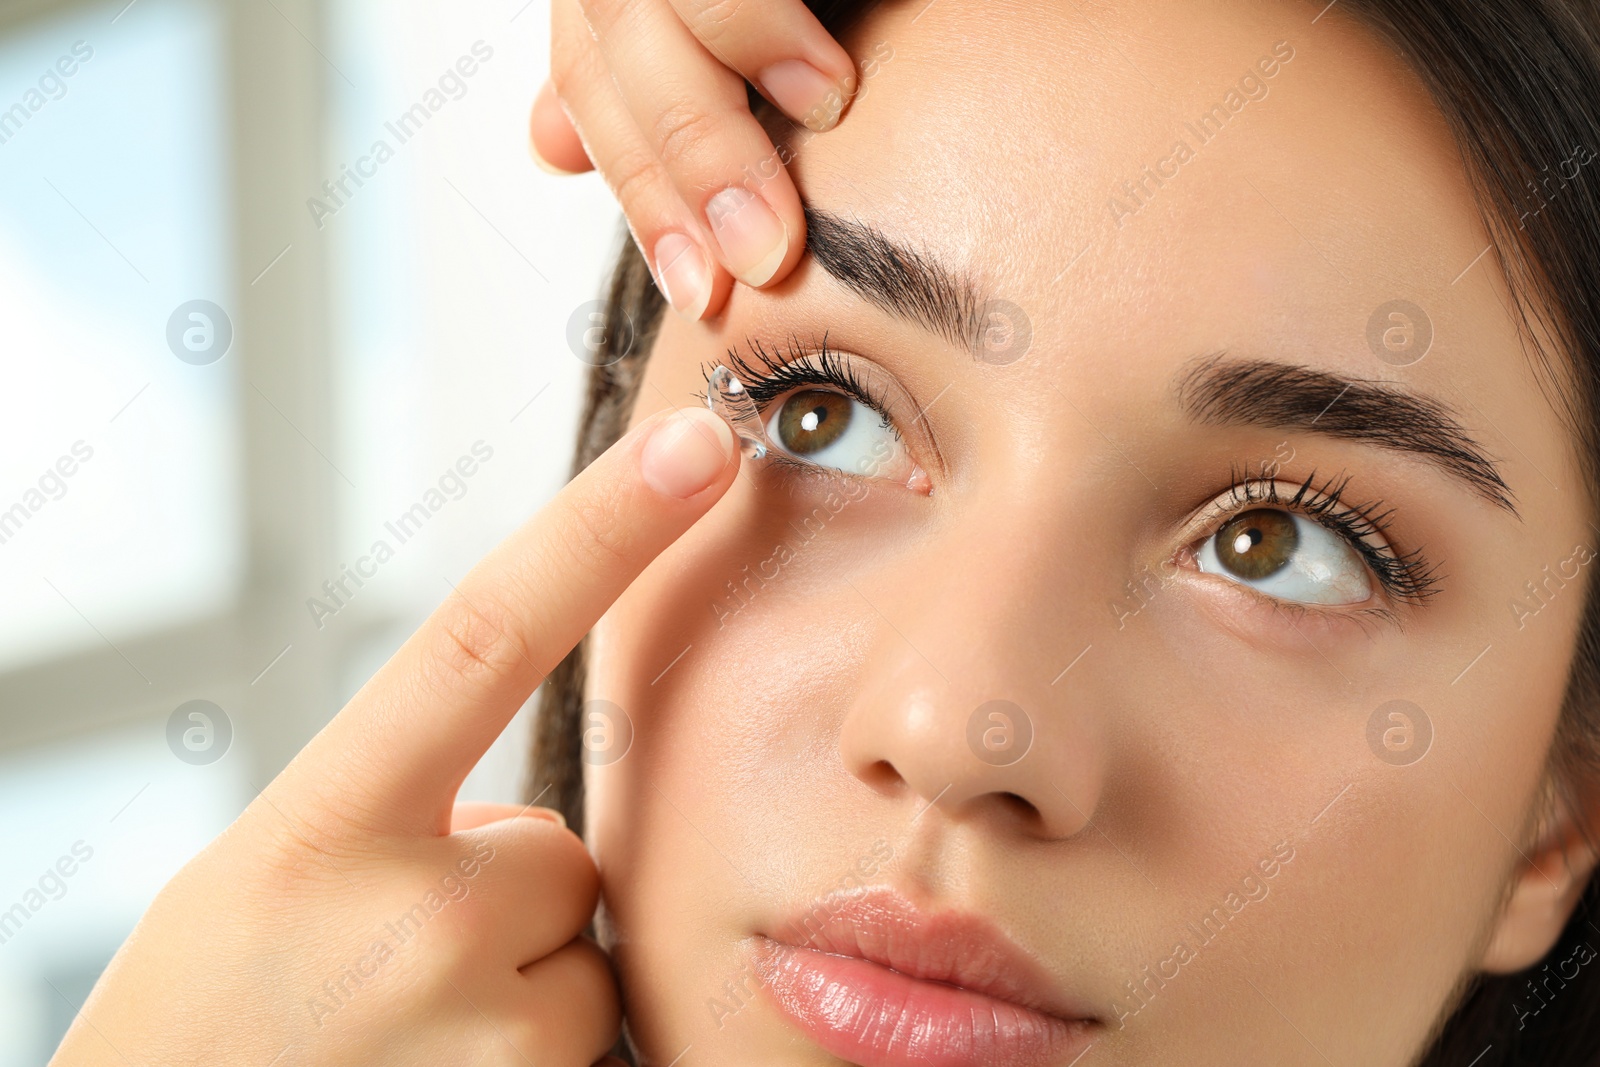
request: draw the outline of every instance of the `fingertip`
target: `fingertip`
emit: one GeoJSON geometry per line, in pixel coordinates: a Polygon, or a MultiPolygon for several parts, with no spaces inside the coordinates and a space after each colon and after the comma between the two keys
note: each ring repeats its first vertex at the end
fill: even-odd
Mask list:
{"type": "Polygon", "coordinates": [[[536,97],[530,113],[529,126],[529,151],[535,163],[546,172],[558,176],[568,176],[592,170],[593,166],[571,121],[562,106],[551,81],[546,80],[536,97]]]}
{"type": "Polygon", "coordinates": [[[707,408],[684,408],[672,413],[652,429],[640,455],[640,470],[647,485],[662,495],[679,499],[689,499],[710,488],[722,479],[730,464],[736,461],[738,455],[737,442],[732,430],[725,421],[707,408]]]}
{"type": "Polygon", "coordinates": [[[728,186],[709,198],[704,209],[708,228],[720,251],[722,261],[734,277],[752,288],[759,288],[775,280],[796,245],[789,226],[765,197],[736,184],[728,186]]]}
{"type": "Polygon", "coordinates": [[[655,276],[658,286],[674,310],[690,321],[697,321],[705,315],[714,291],[713,261],[695,240],[684,234],[675,231],[666,233],[657,239],[651,257],[655,276]]]}
{"type": "Polygon", "coordinates": [[[757,82],[769,98],[789,117],[814,132],[826,132],[838,124],[849,97],[850,87],[802,59],[784,59],[770,65],[757,74],[757,82]]]}

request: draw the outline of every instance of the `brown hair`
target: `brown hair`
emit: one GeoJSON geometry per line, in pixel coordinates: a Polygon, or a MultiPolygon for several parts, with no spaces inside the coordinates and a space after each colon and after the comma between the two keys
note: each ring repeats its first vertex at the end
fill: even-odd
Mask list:
{"type": "MultiPolygon", "coordinates": [[[[1551,380],[1563,384],[1550,399],[1578,443],[1591,505],[1600,497],[1600,306],[1594,295],[1600,279],[1600,182],[1579,167],[1569,174],[1564,164],[1580,149],[1591,163],[1600,151],[1600,6],[1593,0],[1345,0],[1336,10],[1360,18],[1395,48],[1423,80],[1454,133],[1492,240],[1495,258],[1517,297],[1517,312],[1528,338],[1550,337],[1560,353],[1535,345],[1551,380]]],[[[1560,964],[1594,958],[1591,935],[1600,941],[1600,878],[1592,878],[1572,919],[1546,959],[1518,976],[1478,976],[1463,990],[1421,1062],[1422,1067],[1578,1066],[1600,1062],[1600,967],[1582,967],[1570,978],[1560,964]]],[[[605,298],[608,328],[589,379],[572,470],[575,475],[622,435],[666,306],[640,253],[626,234],[605,298]],[[627,351],[617,351],[618,339],[632,337],[627,351]]],[[[1550,802],[1559,795],[1582,820],[1600,793],[1600,601],[1584,575],[1585,607],[1558,731],[1549,758],[1550,802]]],[[[585,672],[584,642],[553,670],[540,693],[529,796],[562,810],[573,827],[583,827],[581,725],[585,672]]],[[[873,5],[871,0],[813,0],[808,4],[836,37],[873,5]]]]}

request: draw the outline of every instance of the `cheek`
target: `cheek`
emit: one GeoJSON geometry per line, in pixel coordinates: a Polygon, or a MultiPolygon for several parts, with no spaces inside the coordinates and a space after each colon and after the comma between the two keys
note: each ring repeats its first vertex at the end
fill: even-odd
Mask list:
{"type": "Polygon", "coordinates": [[[841,715],[858,686],[867,642],[863,604],[818,593],[798,559],[775,580],[751,587],[728,613],[729,558],[713,522],[695,530],[635,583],[593,633],[587,696],[628,708],[635,738],[626,757],[585,769],[588,832],[605,888],[603,929],[629,1003],[631,1033],[646,1050],[680,1049],[692,1043],[709,1062],[782,1062],[793,1051],[760,1011],[745,1011],[755,988],[741,950],[763,904],[807,884],[843,820],[865,816],[836,748],[841,715]]]}
{"type": "MultiPolygon", "coordinates": [[[[791,528],[787,540],[771,530],[751,535],[738,500],[728,500],[728,514],[713,514],[659,559],[623,595],[599,623],[592,637],[586,698],[607,700],[626,710],[634,726],[632,746],[625,759],[586,769],[591,827],[602,856],[612,827],[678,806],[687,816],[704,806],[708,819],[723,827],[741,818],[754,799],[797,789],[814,795],[819,767],[839,766],[836,739],[869,646],[868,606],[823,576],[830,568],[829,530],[821,530],[801,552],[772,552],[772,546],[793,544],[799,537],[791,528]]],[[[682,835],[669,821],[652,829],[668,840],[682,835]]],[[[764,839],[743,838],[759,862],[764,839]]]]}
{"type": "MultiPolygon", "coordinates": [[[[1552,619],[1544,640],[1502,641],[1483,624],[1486,608],[1475,601],[1470,622],[1420,625],[1409,634],[1305,631],[1283,624],[1300,646],[1247,644],[1239,627],[1222,626],[1193,590],[1174,585],[1157,593],[1114,639],[1098,642],[1076,679],[1084,713],[1109,714],[1108,782],[1095,825],[1129,852],[1159,889],[1154,907],[1142,881],[1124,900],[1100,898],[1097,910],[1111,926],[1142,931],[1114,949],[1113,979],[1136,982],[1171,956],[1177,940],[1194,943],[1196,924],[1231,892],[1284,840],[1295,852],[1223,934],[1200,949],[1192,974],[1160,988],[1161,1010],[1128,1022],[1149,1032],[1154,1019],[1251,1038],[1283,1026],[1246,978],[1311,1034],[1348,1033],[1352,1016],[1384,1021],[1350,1037],[1345,1052],[1358,1060],[1390,1046],[1397,1061],[1427,1029],[1458,978],[1472,967],[1523,839],[1525,814],[1536,791],[1562,697],[1575,618],[1552,619]],[[1463,676],[1462,669],[1492,641],[1490,655],[1463,676]],[[1234,1004],[1219,1021],[1218,1004],[1234,1004]]],[[[1064,892],[1073,883],[1070,863],[1054,872],[1064,892]]],[[[1123,985],[1115,995],[1137,1008],[1133,993],[1123,985]]],[[[1050,907],[1047,891],[1034,906],[1050,907]]]]}

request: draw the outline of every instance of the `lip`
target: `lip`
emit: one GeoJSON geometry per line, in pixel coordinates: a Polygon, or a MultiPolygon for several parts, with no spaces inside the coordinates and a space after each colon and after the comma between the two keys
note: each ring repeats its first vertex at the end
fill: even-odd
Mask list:
{"type": "Polygon", "coordinates": [[[754,969],[777,1008],[824,1051],[861,1067],[1036,1067],[1074,1062],[1095,1040],[1100,1024],[1089,1007],[1061,995],[1037,963],[984,918],[951,910],[926,914],[895,891],[843,891],[823,898],[757,938],[752,951],[754,969]]]}

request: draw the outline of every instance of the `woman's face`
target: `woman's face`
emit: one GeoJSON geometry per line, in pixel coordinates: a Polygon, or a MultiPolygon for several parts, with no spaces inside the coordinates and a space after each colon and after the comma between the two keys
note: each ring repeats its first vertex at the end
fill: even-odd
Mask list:
{"type": "Polygon", "coordinates": [[[792,170],[828,248],[771,291],[737,290],[723,318],[691,325],[669,315],[650,359],[635,418],[704,396],[704,364],[768,356],[857,381],[879,412],[833,385],[775,385],[763,418],[806,467],[749,461],[725,499],[631,587],[594,632],[587,698],[611,702],[632,724],[631,742],[590,754],[588,833],[604,875],[606,918],[635,1039],[653,1064],[990,1063],[1181,1063],[1407,1063],[1467,975],[1537,960],[1562,927],[1573,880],[1544,855],[1533,817],[1568,671],[1593,546],[1574,449],[1524,354],[1454,143],[1416,78],[1339,9],[1313,4],[992,5],[888,3],[849,37],[865,89],[838,130],[796,143],[792,170]],[[1525,902],[1515,921],[1500,918],[1507,893],[1525,902]]]}

